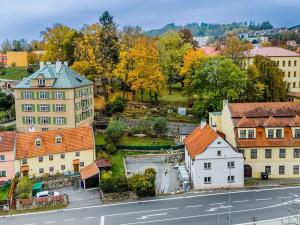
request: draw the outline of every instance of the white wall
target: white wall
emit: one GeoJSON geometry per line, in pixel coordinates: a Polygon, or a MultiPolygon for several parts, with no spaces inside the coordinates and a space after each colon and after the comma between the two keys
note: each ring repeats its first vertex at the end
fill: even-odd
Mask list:
{"type": "MultiPolygon", "coordinates": [[[[218,188],[225,187],[244,187],[244,163],[243,154],[236,152],[223,138],[219,137],[201,154],[196,156],[194,162],[191,166],[191,178],[193,182],[195,189],[218,188]],[[230,175],[235,176],[235,183],[228,183],[226,177],[230,175]],[[204,170],[204,162],[211,162],[211,170],[204,170]],[[235,161],[235,168],[229,169],[228,166],[228,161],[235,161]],[[204,177],[211,177],[211,184],[204,184],[204,177]],[[221,151],[221,156],[216,155],[218,151],[221,151]]],[[[186,161],[190,160],[186,158],[186,161]]]]}

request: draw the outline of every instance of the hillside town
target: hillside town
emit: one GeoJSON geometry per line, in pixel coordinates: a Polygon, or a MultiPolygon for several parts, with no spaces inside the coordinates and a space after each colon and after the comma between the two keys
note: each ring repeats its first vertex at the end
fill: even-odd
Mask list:
{"type": "Polygon", "coordinates": [[[183,26],[172,23],[161,28],[144,31],[140,26],[118,26],[119,22],[110,11],[104,11],[91,23],[87,23],[79,29],[59,23],[50,24],[42,31],[40,39],[3,39],[0,48],[0,225],[79,224],[122,225],[145,224],[259,224],[300,224],[300,25],[275,27],[268,21],[256,22],[212,23],[189,23],[183,26]]]}

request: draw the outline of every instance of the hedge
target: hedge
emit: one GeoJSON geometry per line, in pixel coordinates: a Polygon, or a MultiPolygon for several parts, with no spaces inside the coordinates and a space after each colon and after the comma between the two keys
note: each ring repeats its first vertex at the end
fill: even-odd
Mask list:
{"type": "MultiPolygon", "coordinates": [[[[169,145],[159,146],[132,146],[120,145],[116,145],[117,149],[135,150],[162,150],[160,149],[167,150],[176,150],[184,148],[184,145],[179,145],[173,146],[169,145]]],[[[103,145],[96,145],[96,149],[99,150],[103,148],[105,146],[103,145]]]]}

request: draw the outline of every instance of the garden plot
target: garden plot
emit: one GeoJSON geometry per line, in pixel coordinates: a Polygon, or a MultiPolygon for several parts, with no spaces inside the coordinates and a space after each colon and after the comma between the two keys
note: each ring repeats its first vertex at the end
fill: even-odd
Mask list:
{"type": "Polygon", "coordinates": [[[158,194],[168,194],[175,193],[181,190],[180,185],[180,181],[178,175],[178,171],[175,165],[177,165],[181,158],[181,154],[175,154],[169,155],[165,154],[161,155],[161,154],[150,155],[127,156],[126,155],[124,159],[125,169],[126,176],[130,177],[132,175],[136,173],[142,174],[147,168],[154,168],[156,172],[156,188],[158,194]]]}

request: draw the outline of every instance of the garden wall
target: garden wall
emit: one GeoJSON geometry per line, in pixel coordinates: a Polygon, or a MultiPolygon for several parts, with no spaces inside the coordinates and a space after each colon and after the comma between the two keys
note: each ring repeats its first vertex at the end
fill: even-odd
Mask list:
{"type": "Polygon", "coordinates": [[[68,201],[68,196],[66,195],[60,195],[56,196],[48,197],[37,198],[21,199],[17,199],[16,202],[16,208],[17,210],[32,209],[43,207],[58,206],[63,205],[67,205],[68,201]]]}

